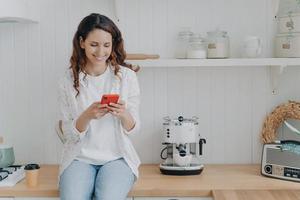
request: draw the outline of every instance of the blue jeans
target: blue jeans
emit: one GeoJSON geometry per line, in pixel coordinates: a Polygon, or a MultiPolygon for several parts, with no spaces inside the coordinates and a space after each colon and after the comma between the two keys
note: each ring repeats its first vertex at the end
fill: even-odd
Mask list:
{"type": "Polygon", "coordinates": [[[60,200],[89,200],[93,199],[98,200],[125,200],[129,191],[132,187],[135,181],[135,177],[132,171],[123,158],[103,164],[105,165],[95,165],[89,164],[76,160],[73,161],[62,174],[60,178],[59,188],[60,192],[60,200]]]}

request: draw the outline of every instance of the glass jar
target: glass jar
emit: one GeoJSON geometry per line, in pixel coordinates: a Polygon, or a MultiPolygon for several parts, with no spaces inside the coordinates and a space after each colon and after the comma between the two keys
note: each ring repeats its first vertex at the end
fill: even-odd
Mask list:
{"type": "Polygon", "coordinates": [[[187,53],[187,58],[192,58],[203,59],[207,57],[206,44],[204,38],[202,38],[200,34],[195,34],[190,38],[187,53]]]}
{"type": "Polygon", "coordinates": [[[223,31],[215,30],[217,31],[207,32],[207,43],[208,41],[207,48],[207,57],[210,58],[228,58],[230,53],[229,41],[229,36],[228,38],[227,32],[223,31]]]}
{"type": "Polygon", "coordinates": [[[182,30],[178,33],[176,46],[175,53],[175,58],[183,59],[186,58],[187,49],[190,38],[193,34],[190,30],[190,28],[182,28],[182,30]]]}

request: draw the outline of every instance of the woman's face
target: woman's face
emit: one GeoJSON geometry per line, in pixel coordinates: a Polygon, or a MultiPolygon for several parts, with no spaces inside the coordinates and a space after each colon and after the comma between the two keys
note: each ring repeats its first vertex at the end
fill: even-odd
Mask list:
{"type": "Polygon", "coordinates": [[[93,68],[100,67],[104,67],[106,66],[106,62],[110,55],[111,55],[112,49],[112,35],[108,32],[105,31],[101,29],[95,29],[89,33],[87,37],[83,42],[82,38],[80,41],[80,45],[85,51],[85,52],[87,59],[87,65],[93,68]]]}

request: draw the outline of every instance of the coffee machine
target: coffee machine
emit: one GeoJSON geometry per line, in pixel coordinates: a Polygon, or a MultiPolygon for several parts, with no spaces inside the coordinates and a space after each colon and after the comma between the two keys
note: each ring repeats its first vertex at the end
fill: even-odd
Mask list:
{"type": "Polygon", "coordinates": [[[200,157],[202,154],[202,148],[206,141],[204,138],[201,138],[198,129],[198,125],[199,125],[197,116],[190,119],[180,116],[174,120],[169,117],[165,117],[163,125],[163,145],[165,145],[161,152],[161,158],[165,161],[160,164],[160,169],[161,173],[168,175],[193,175],[200,174],[205,166],[200,162],[200,157]]]}

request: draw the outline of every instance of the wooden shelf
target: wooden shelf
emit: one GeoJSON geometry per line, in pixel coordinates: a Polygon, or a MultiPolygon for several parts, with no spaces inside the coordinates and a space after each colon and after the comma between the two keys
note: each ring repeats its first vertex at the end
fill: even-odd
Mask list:
{"type": "Polygon", "coordinates": [[[143,60],[133,60],[127,61],[132,64],[136,64],[142,67],[206,67],[210,66],[214,67],[239,66],[243,67],[244,66],[284,66],[282,67],[291,66],[300,66],[300,58],[251,58],[253,59],[245,58],[232,58],[228,59],[165,59],[143,60]]]}

